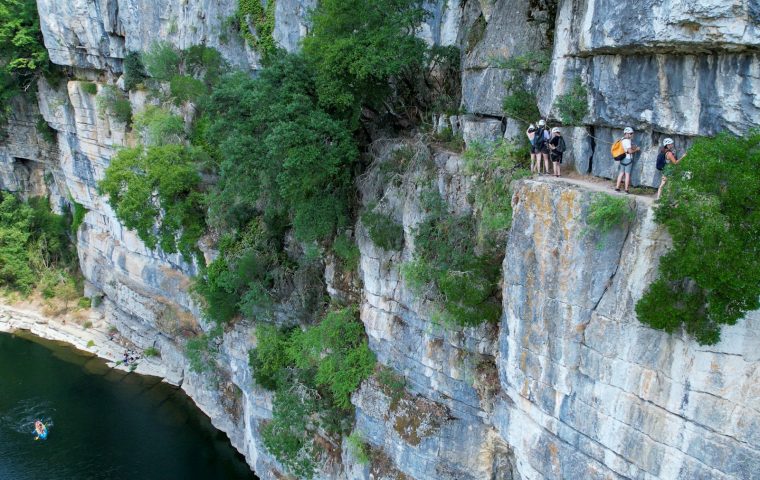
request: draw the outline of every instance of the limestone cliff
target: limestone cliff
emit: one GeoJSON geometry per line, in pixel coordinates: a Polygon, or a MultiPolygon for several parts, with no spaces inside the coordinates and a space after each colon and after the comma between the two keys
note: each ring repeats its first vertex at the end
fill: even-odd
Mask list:
{"type": "MultiPolygon", "coordinates": [[[[424,139],[376,139],[371,151],[372,165],[358,187],[364,203],[383,198],[386,210],[405,227],[404,250],[390,253],[373,245],[360,221],[355,228],[361,254],[358,278],[343,281],[327,261],[325,279],[329,294],[358,296],[370,346],[381,362],[406,378],[406,391],[397,399],[371,379],[353,397],[357,427],[371,447],[370,465],[360,464],[344,443],[335,460],[320,470],[320,478],[519,479],[631,479],[760,478],[760,315],[756,311],[723,332],[720,345],[702,348],[690,338],[652,330],[636,321],[633,306],[656,271],[658,258],[668,246],[668,236],[654,222],[649,200],[635,199],[636,221],[601,238],[587,230],[586,220],[593,189],[584,183],[526,180],[514,185],[514,218],[502,270],[503,317],[497,324],[461,329],[440,326],[431,319],[432,306],[414,296],[400,275],[400,264],[414,253],[414,229],[424,217],[419,196],[424,186],[435,187],[453,211],[470,211],[471,179],[463,173],[462,155],[427,145],[424,139]],[[406,145],[424,153],[398,183],[381,175],[388,152],[406,145]]],[[[13,111],[6,139],[0,140],[0,187],[30,194],[49,194],[58,207],[75,200],[89,210],[76,240],[89,295],[102,296],[101,314],[140,348],[159,348],[169,381],[182,386],[243,454],[260,478],[282,478],[283,470],[261,444],[260,423],[271,417],[271,394],[253,384],[247,352],[256,345],[250,323],[238,323],[220,340],[217,375],[192,373],[184,354],[185,337],[208,329],[188,289],[198,266],[178,256],[150,249],[120,224],[96,186],[116,149],[135,142],[127,126],[96,108],[94,97],[83,89],[82,81],[117,85],[126,52],[144,50],[155,40],[166,40],[182,48],[202,43],[218,49],[231,64],[248,70],[259,67],[258,54],[226,29],[237,0],[37,0],[45,42],[54,63],[70,68],[71,77],[57,87],[40,80],[37,105],[19,101],[13,111]],[[47,140],[36,128],[40,115],[55,132],[55,141],[47,140]]],[[[552,62],[547,73],[527,79],[538,90],[542,113],[555,117],[554,100],[579,75],[588,87],[590,109],[581,126],[565,132],[573,151],[568,160],[580,173],[608,177],[613,173],[608,144],[627,123],[637,129],[636,141],[645,148],[634,169],[634,184],[659,185],[653,159],[657,144],[668,134],[684,147],[695,137],[725,129],[740,133],[760,123],[760,60],[758,56],[760,8],[755,1],[595,0],[438,0],[427,2],[431,15],[418,34],[432,43],[462,47],[462,104],[467,115],[437,116],[437,121],[461,130],[467,142],[523,134],[520,120],[503,118],[504,83],[510,72],[491,61],[550,48],[552,62]]],[[[274,38],[292,51],[308,28],[307,13],[314,0],[277,0],[274,38]]],[[[138,112],[147,99],[132,91],[129,101],[138,112]]]]}

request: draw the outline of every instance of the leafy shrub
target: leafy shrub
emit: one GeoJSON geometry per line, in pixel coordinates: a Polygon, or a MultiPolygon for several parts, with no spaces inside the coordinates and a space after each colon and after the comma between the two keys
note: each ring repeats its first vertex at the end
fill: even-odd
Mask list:
{"type": "Polygon", "coordinates": [[[118,121],[127,125],[131,122],[132,114],[132,108],[128,98],[127,98],[113,86],[107,85],[102,87],[100,92],[96,100],[100,114],[110,114],[118,121]]]}
{"type": "Polygon", "coordinates": [[[317,448],[313,439],[315,426],[311,419],[319,414],[319,406],[316,390],[294,380],[289,388],[284,388],[276,392],[273,403],[273,419],[261,429],[263,443],[267,450],[294,474],[299,478],[312,478],[315,471],[314,460],[317,454],[317,448]]]}
{"type": "Polygon", "coordinates": [[[536,95],[523,88],[516,88],[504,97],[503,106],[504,112],[508,117],[521,120],[526,123],[540,117],[540,113],[537,104],[536,95]]]}
{"type": "Polygon", "coordinates": [[[277,59],[255,79],[241,73],[226,77],[214,91],[208,106],[208,115],[215,120],[207,131],[207,139],[214,149],[225,153],[220,160],[220,177],[217,191],[211,204],[212,223],[216,225],[237,226],[244,225],[254,216],[263,212],[284,212],[291,221],[297,239],[307,242],[331,237],[337,228],[348,223],[347,216],[348,195],[351,189],[351,171],[358,154],[356,146],[344,122],[336,120],[319,108],[310,93],[314,91],[313,73],[300,56],[289,55],[277,59]]]}
{"type": "Polygon", "coordinates": [[[92,302],[90,298],[85,297],[81,297],[78,301],[77,303],[77,307],[81,309],[90,309],[92,306],[92,302]]]}
{"type": "Polygon", "coordinates": [[[276,0],[268,0],[265,9],[260,0],[238,0],[237,18],[241,31],[242,35],[249,45],[254,48],[266,58],[268,58],[276,52],[277,46],[273,36],[275,21],[275,10],[276,0]]]}
{"type": "Polygon", "coordinates": [[[252,369],[254,380],[263,387],[269,390],[275,390],[283,379],[281,376],[284,369],[289,366],[292,362],[286,349],[288,344],[289,338],[287,334],[270,325],[261,325],[256,327],[257,347],[249,352],[249,363],[252,369]]]}
{"type": "Polygon", "coordinates": [[[510,187],[511,181],[531,175],[526,165],[527,147],[504,141],[489,143],[473,142],[464,153],[465,172],[474,178],[474,192],[473,201],[476,212],[479,218],[477,239],[480,245],[501,251],[505,246],[506,234],[512,223],[512,210],[511,206],[512,192],[510,187]]]}
{"type": "Polygon", "coordinates": [[[100,193],[109,196],[109,203],[122,223],[128,228],[135,230],[143,242],[151,249],[159,245],[168,253],[180,252],[186,255],[197,253],[196,243],[205,230],[204,199],[200,190],[201,180],[195,165],[195,154],[191,148],[178,145],[151,147],[120,150],[113,158],[98,186],[100,193]]]}
{"type": "Polygon", "coordinates": [[[398,402],[403,397],[406,387],[406,379],[402,376],[396,373],[391,369],[387,367],[381,367],[377,374],[377,379],[380,386],[388,396],[390,396],[393,402],[398,402]]]}
{"type": "Polygon", "coordinates": [[[154,42],[146,51],[142,53],[142,59],[146,72],[155,79],[162,81],[170,81],[172,78],[180,73],[181,54],[171,43],[164,41],[159,42],[154,42]]]}
{"type": "Polygon", "coordinates": [[[243,313],[250,317],[266,319],[270,317],[273,304],[273,292],[279,280],[286,275],[284,271],[287,260],[283,258],[281,245],[277,244],[262,219],[254,219],[239,235],[225,235],[220,242],[220,256],[208,266],[204,275],[197,279],[195,288],[205,299],[204,311],[207,317],[221,324],[232,320],[236,315],[243,313]]]}
{"type": "Polygon", "coordinates": [[[96,84],[92,82],[82,82],[81,85],[82,90],[86,93],[90,95],[97,95],[98,91],[98,89],[97,84],[96,84]]]}
{"type": "Polygon", "coordinates": [[[134,122],[134,127],[141,135],[144,145],[149,146],[156,146],[172,144],[181,144],[185,137],[185,125],[184,121],[180,116],[172,114],[161,108],[155,106],[149,105],[141,112],[135,115],[134,122]]]}
{"type": "Polygon", "coordinates": [[[757,261],[760,248],[760,211],[757,207],[760,190],[760,175],[756,167],[760,157],[760,133],[755,131],[738,138],[726,133],[696,141],[683,161],[669,167],[668,180],[655,213],[656,221],[666,227],[673,241],[673,248],[661,258],[658,277],[635,307],[640,321],[658,329],[673,333],[682,327],[702,345],[712,345],[720,340],[721,325],[733,325],[748,312],[760,308],[760,266],[757,261]]]}
{"type": "Polygon", "coordinates": [[[316,434],[342,435],[347,432],[350,407],[349,395],[373,372],[374,356],[367,346],[363,325],[356,320],[356,309],[346,308],[328,313],[320,323],[304,330],[296,329],[290,332],[282,332],[273,327],[257,327],[257,348],[250,352],[250,362],[256,381],[266,388],[274,388],[273,420],[261,430],[264,443],[269,452],[298,476],[309,477],[314,474],[314,462],[319,450],[313,439],[316,434]]]}
{"type": "Polygon", "coordinates": [[[144,350],[143,354],[147,357],[156,357],[160,356],[160,352],[157,348],[153,347],[149,347],[144,350]]]}
{"type": "Polygon", "coordinates": [[[410,286],[418,295],[427,290],[443,308],[443,319],[462,326],[472,326],[487,322],[494,322],[498,320],[501,310],[497,297],[498,293],[499,262],[496,256],[476,253],[475,230],[475,223],[471,217],[454,215],[447,212],[443,201],[438,197],[431,202],[431,210],[427,218],[417,227],[413,260],[402,266],[402,273],[410,286]]]}
{"type": "Polygon", "coordinates": [[[404,235],[403,226],[395,221],[389,214],[382,213],[374,210],[373,206],[369,206],[367,210],[362,214],[361,220],[374,244],[386,250],[402,250],[404,242],[404,235]]]}
{"type": "Polygon", "coordinates": [[[170,82],[170,91],[175,103],[179,105],[185,102],[196,102],[207,93],[207,87],[203,82],[190,76],[182,75],[175,75],[170,82]]]}
{"type": "Polygon", "coordinates": [[[527,51],[525,54],[512,56],[508,58],[491,58],[491,64],[495,67],[505,69],[515,72],[531,72],[542,75],[548,71],[551,63],[551,50],[527,51]]]}
{"type": "Polygon", "coordinates": [[[88,210],[81,204],[72,199],[69,199],[73,207],[72,221],[71,224],[71,232],[75,238],[79,229],[79,228],[83,222],[85,216],[88,210]]]}
{"type": "Polygon", "coordinates": [[[607,194],[602,193],[596,195],[589,207],[589,214],[587,218],[588,226],[601,233],[605,234],[617,227],[629,223],[635,219],[636,212],[625,198],[621,197],[617,197],[607,194]]]}
{"type": "Polygon", "coordinates": [[[95,347],[95,342],[93,340],[89,340],[87,343],[87,348],[91,348],[95,347]]]}
{"type": "Polygon", "coordinates": [[[375,360],[374,355],[369,349],[364,333],[364,325],[356,320],[356,310],[348,308],[328,313],[319,324],[304,331],[295,331],[291,337],[288,352],[297,367],[303,369],[315,368],[316,372],[315,381],[317,386],[323,386],[329,389],[337,406],[344,409],[350,409],[350,394],[357,389],[362,381],[371,375],[375,360]]]}
{"type": "Polygon", "coordinates": [[[39,20],[36,0],[6,0],[0,3],[0,123],[4,122],[10,107],[10,100],[15,96],[26,92],[31,93],[35,92],[35,81],[40,74],[51,71],[47,50],[44,45],[39,20]]]}
{"type": "Polygon", "coordinates": [[[22,202],[12,194],[0,192],[0,285],[12,288],[28,295],[38,283],[43,285],[43,294],[47,279],[48,297],[56,295],[55,288],[61,281],[65,281],[77,266],[75,252],[67,236],[69,228],[67,218],[52,213],[46,198],[32,198],[26,203],[22,202]]]}
{"type": "Polygon", "coordinates": [[[580,78],[576,77],[573,81],[570,89],[566,94],[558,96],[556,100],[556,107],[563,124],[568,125],[581,125],[588,111],[587,90],[580,78]]]}
{"type": "Polygon", "coordinates": [[[144,82],[147,77],[140,53],[139,52],[131,51],[124,57],[123,68],[124,87],[128,92],[135,89],[144,82]]]}
{"type": "Polygon", "coordinates": [[[352,239],[348,235],[342,234],[344,235],[338,235],[335,239],[332,247],[335,254],[341,261],[346,270],[353,271],[358,267],[360,256],[360,252],[358,247],[352,239]]]}
{"type": "Polygon", "coordinates": [[[365,465],[369,464],[370,460],[368,449],[368,447],[366,443],[358,432],[354,431],[347,437],[347,441],[350,448],[353,454],[357,461],[361,465],[365,465]]]}
{"type": "Polygon", "coordinates": [[[398,76],[406,70],[418,68],[422,64],[426,48],[424,42],[413,34],[426,16],[422,0],[323,0],[312,16],[312,31],[304,40],[304,51],[307,57],[315,66],[316,84],[320,105],[353,118],[358,114],[358,107],[363,104],[373,104],[385,98],[389,91],[388,83],[391,78],[398,76]]]}
{"type": "Polygon", "coordinates": [[[187,341],[185,348],[185,353],[188,359],[190,368],[193,372],[202,373],[209,372],[213,370],[218,353],[217,340],[222,334],[221,328],[217,328],[207,333],[205,333],[187,341]]]}
{"type": "MultiPolygon", "coordinates": [[[[39,114],[36,127],[37,131],[42,138],[49,143],[55,143],[57,140],[57,131],[51,127],[45,119],[39,114]]],[[[0,112],[0,117],[2,117],[2,112],[0,112]]],[[[47,178],[46,181],[47,184],[47,178]]]]}

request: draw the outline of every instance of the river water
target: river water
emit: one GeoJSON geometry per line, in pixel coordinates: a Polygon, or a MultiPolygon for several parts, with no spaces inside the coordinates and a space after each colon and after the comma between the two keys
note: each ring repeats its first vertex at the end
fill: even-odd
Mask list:
{"type": "Polygon", "coordinates": [[[0,333],[0,480],[222,480],[255,479],[242,457],[232,447],[224,434],[214,429],[208,418],[199,411],[182,391],[160,382],[155,378],[122,373],[110,369],[99,359],[87,356],[61,344],[0,333]],[[35,441],[32,434],[34,420],[41,418],[49,427],[48,440],[35,441]]]}

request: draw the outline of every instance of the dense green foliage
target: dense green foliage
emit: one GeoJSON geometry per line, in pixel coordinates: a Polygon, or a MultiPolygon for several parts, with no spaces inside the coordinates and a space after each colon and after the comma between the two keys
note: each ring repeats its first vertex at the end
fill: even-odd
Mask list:
{"type": "Polygon", "coordinates": [[[124,88],[128,91],[135,89],[144,82],[147,76],[140,53],[132,51],[133,52],[128,52],[124,59],[123,68],[124,88]]]}
{"type": "Polygon", "coordinates": [[[101,89],[96,99],[98,109],[101,114],[107,114],[112,116],[118,121],[128,125],[132,122],[132,108],[129,99],[120,91],[115,87],[111,85],[104,85],[101,89]]]}
{"type": "Polygon", "coordinates": [[[404,243],[404,235],[403,226],[397,222],[388,214],[376,210],[374,205],[370,205],[361,217],[362,222],[374,244],[386,250],[401,250],[404,243]]]}
{"type": "Polygon", "coordinates": [[[97,95],[98,91],[97,84],[92,82],[82,82],[81,86],[83,91],[88,94],[91,95],[97,95]]]}
{"type": "Polygon", "coordinates": [[[666,173],[668,181],[656,211],[656,221],[667,228],[673,241],[673,248],[660,259],[659,275],[636,306],[639,319],[650,326],[673,333],[682,327],[701,344],[714,344],[719,341],[721,325],[733,325],[748,312],[759,308],[760,286],[760,209],[757,202],[760,197],[760,176],[757,166],[760,161],[760,133],[755,131],[740,139],[724,132],[713,139],[697,139],[686,158],[676,165],[670,165],[666,173]]]}
{"type": "Polygon", "coordinates": [[[299,240],[310,241],[331,237],[338,226],[347,224],[348,195],[351,189],[352,167],[358,155],[355,143],[345,123],[334,118],[320,108],[314,95],[313,73],[298,56],[288,55],[277,59],[255,79],[241,73],[226,77],[212,95],[208,111],[214,120],[206,137],[224,153],[220,163],[220,180],[212,204],[212,224],[239,226],[258,214],[285,216],[291,221],[295,235],[299,240]]]}
{"type": "Polygon", "coordinates": [[[201,190],[201,180],[197,170],[195,151],[191,148],[178,145],[166,145],[153,147],[120,150],[113,158],[104,178],[99,184],[100,192],[109,196],[109,203],[126,227],[135,230],[149,248],[154,248],[158,245],[169,254],[178,251],[188,255],[197,251],[196,243],[205,230],[204,213],[204,200],[201,190]]]}
{"type": "Polygon", "coordinates": [[[208,266],[205,276],[197,281],[196,290],[203,295],[206,302],[205,310],[207,317],[219,323],[228,322],[241,312],[252,318],[270,318],[275,293],[281,291],[281,284],[289,275],[289,270],[293,267],[288,261],[277,238],[267,227],[263,219],[253,219],[249,225],[238,234],[227,234],[220,240],[220,256],[208,266]]]}
{"type": "Polygon", "coordinates": [[[343,267],[347,270],[352,271],[357,269],[360,257],[360,252],[358,247],[354,241],[347,235],[343,234],[336,237],[333,243],[332,247],[334,254],[341,260],[343,267]]]}
{"type": "Polygon", "coordinates": [[[604,234],[616,228],[632,222],[635,218],[636,212],[631,206],[630,202],[625,198],[602,193],[596,194],[589,207],[589,213],[587,218],[587,222],[590,228],[602,234],[604,234]]]}
{"type": "Polygon", "coordinates": [[[363,326],[356,318],[356,309],[345,308],[328,313],[320,323],[304,330],[296,329],[286,332],[271,326],[257,326],[257,347],[250,352],[250,362],[255,380],[262,386],[275,391],[272,420],[262,431],[265,447],[281,462],[299,477],[310,477],[314,472],[314,462],[321,451],[314,439],[316,434],[342,435],[350,428],[350,394],[358,388],[361,382],[372,374],[375,359],[367,344],[363,326]]]}
{"type": "Polygon", "coordinates": [[[39,24],[36,0],[0,0],[0,123],[4,120],[10,107],[9,102],[15,95],[27,91],[35,91],[34,83],[38,75],[46,70],[49,64],[47,51],[44,46],[39,24]]]}
{"type": "Polygon", "coordinates": [[[573,81],[570,89],[566,94],[558,96],[556,100],[556,107],[563,124],[568,125],[581,125],[585,116],[588,112],[587,90],[580,78],[576,77],[573,81]]]}
{"type": "Polygon", "coordinates": [[[533,121],[541,116],[538,108],[536,95],[521,87],[515,87],[511,89],[509,94],[505,96],[503,103],[503,108],[506,115],[511,118],[518,119],[527,123],[533,121]]]}
{"type": "Polygon", "coordinates": [[[511,225],[512,220],[511,195],[510,182],[531,175],[525,164],[528,157],[528,146],[502,141],[493,143],[472,142],[465,152],[465,172],[473,177],[473,202],[478,220],[477,242],[488,249],[504,250],[506,234],[511,225]]]}
{"type": "Polygon", "coordinates": [[[534,121],[541,116],[537,106],[536,87],[536,82],[528,82],[533,78],[546,72],[550,62],[550,55],[544,51],[530,52],[523,55],[513,56],[505,60],[494,59],[495,66],[509,70],[509,79],[504,83],[507,93],[503,102],[503,108],[507,116],[528,123],[534,121]]]}
{"type": "Polygon", "coordinates": [[[57,288],[62,291],[58,284],[69,282],[76,269],[75,252],[68,237],[70,219],[65,216],[53,214],[46,198],[33,198],[27,203],[20,201],[12,194],[0,192],[0,285],[28,294],[38,285],[49,291],[48,297],[54,296],[57,288]]]}
{"type": "Polygon", "coordinates": [[[222,329],[218,327],[210,331],[197,336],[187,341],[185,348],[185,353],[188,359],[191,370],[197,373],[212,372],[215,367],[216,358],[218,354],[218,340],[222,333],[222,329]]]}
{"type": "Polygon", "coordinates": [[[185,138],[185,126],[184,121],[180,116],[172,114],[165,110],[155,106],[147,106],[145,110],[135,115],[133,128],[141,134],[142,141],[145,146],[156,146],[172,144],[182,144],[185,138]]]}
{"type": "Polygon", "coordinates": [[[265,9],[260,0],[238,0],[237,19],[243,38],[254,48],[263,55],[265,59],[275,54],[277,50],[277,46],[274,40],[273,35],[275,23],[275,12],[276,0],[267,0],[265,9]]]}
{"type": "Polygon", "coordinates": [[[334,111],[353,117],[358,114],[358,107],[363,104],[374,105],[386,98],[389,92],[389,80],[402,74],[409,69],[418,68],[423,62],[426,49],[424,42],[413,34],[426,15],[422,0],[322,0],[312,16],[313,25],[311,34],[304,39],[304,52],[315,67],[316,84],[320,105],[334,111]]]}
{"type": "Polygon", "coordinates": [[[69,200],[73,206],[72,218],[71,225],[71,231],[73,236],[76,237],[79,228],[83,222],[85,216],[88,210],[81,204],[72,199],[69,200]]]}
{"type": "Polygon", "coordinates": [[[403,274],[410,287],[419,294],[425,292],[442,306],[442,320],[461,326],[474,326],[486,322],[494,322],[498,320],[501,311],[498,293],[499,262],[497,256],[479,252],[475,241],[476,233],[476,221],[469,215],[458,215],[447,212],[445,203],[435,192],[427,200],[428,217],[417,227],[413,260],[402,267],[403,274]]]}
{"type": "Polygon", "coordinates": [[[181,62],[181,53],[168,42],[155,42],[143,53],[141,57],[145,70],[150,77],[162,81],[170,81],[172,77],[179,73],[181,62]]]}

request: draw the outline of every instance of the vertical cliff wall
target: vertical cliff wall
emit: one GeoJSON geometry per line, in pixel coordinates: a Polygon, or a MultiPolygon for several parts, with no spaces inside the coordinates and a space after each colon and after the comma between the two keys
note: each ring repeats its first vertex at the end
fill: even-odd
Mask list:
{"type": "MultiPolygon", "coordinates": [[[[514,187],[514,220],[503,266],[503,316],[497,324],[465,329],[443,326],[434,321],[434,306],[413,295],[399,269],[414,253],[414,228],[425,218],[419,195],[427,189],[437,190],[453,212],[469,212],[473,181],[464,173],[461,155],[418,137],[376,140],[369,154],[372,166],[357,186],[364,204],[382,199],[382,208],[404,226],[404,249],[393,253],[374,246],[361,222],[354,226],[361,254],[358,278],[340,279],[328,259],[325,278],[328,293],[358,298],[370,345],[379,361],[406,379],[404,392],[390,392],[373,377],[353,397],[357,429],[370,445],[370,464],[360,464],[346,445],[319,473],[320,478],[518,479],[631,478],[760,478],[760,345],[758,312],[723,330],[721,344],[705,349],[686,336],[664,334],[639,324],[632,309],[656,270],[658,258],[668,246],[667,235],[653,223],[650,200],[632,200],[637,220],[600,238],[585,224],[594,185],[553,181],[524,180],[514,187]],[[387,176],[390,153],[404,146],[420,153],[415,163],[396,176],[387,176]]],[[[116,149],[135,143],[130,128],[99,109],[81,83],[118,84],[124,56],[163,39],[183,48],[202,43],[217,48],[232,65],[249,70],[259,66],[258,54],[227,29],[237,1],[38,0],[42,29],[52,61],[68,68],[70,78],[57,86],[40,81],[38,102],[15,104],[6,139],[0,141],[0,181],[6,190],[49,195],[59,207],[73,199],[89,210],[76,240],[89,294],[103,296],[102,315],[140,348],[159,347],[169,380],[182,386],[242,453],[261,478],[282,478],[283,470],[261,444],[260,427],[271,415],[271,394],[253,384],[247,353],[256,343],[251,322],[236,323],[220,340],[215,375],[192,373],[184,353],[185,339],[208,329],[187,289],[198,265],[147,247],[119,222],[96,186],[116,149]],[[54,131],[55,141],[44,138],[37,126],[41,117],[54,131]]],[[[546,75],[530,77],[544,114],[555,116],[554,101],[578,75],[588,85],[590,110],[580,127],[564,131],[573,152],[568,158],[579,172],[611,176],[608,144],[627,123],[637,128],[636,141],[646,148],[635,166],[634,183],[657,185],[653,153],[664,135],[674,136],[681,147],[693,137],[726,129],[739,133],[757,124],[760,119],[757,22],[760,9],[755,2],[560,0],[440,0],[428,3],[431,16],[418,34],[432,43],[460,46],[463,54],[462,105],[468,114],[444,119],[461,130],[467,142],[522,134],[521,120],[503,118],[504,83],[511,73],[493,60],[551,48],[552,63],[546,75]]],[[[284,48],[295,49],[308,28],[306,14],[313,0],[277,0],[274,37],[284,48]]],[[[133,91],[129,98],[135,112],[145,107],[145,94],[133,91]]]]}

